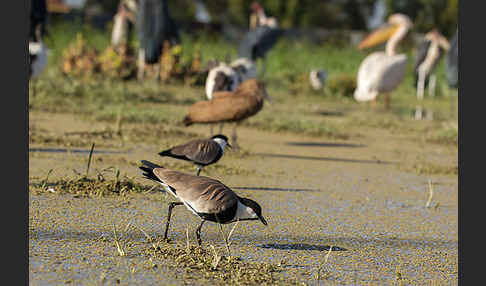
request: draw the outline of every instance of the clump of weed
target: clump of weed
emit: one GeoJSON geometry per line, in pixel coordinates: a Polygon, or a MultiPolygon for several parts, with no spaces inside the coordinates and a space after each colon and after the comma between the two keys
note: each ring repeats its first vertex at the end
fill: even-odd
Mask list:
{"type": "Polygon", "coordinates": [[[412,171],[422,175],[457,175],[458,173],[458,166],[449,166],[439,165],[431,163],[426,162],[423,162],[419,163],[415,163],[410,166],[401,167],[407,171],[412,171]]]}
{"type": "Polygon", "coordinates": [[[149,191],[153,189],[153,186],[146,186],[136,183],[133,179],[126,176],[121,177],[119,170],[116,170],[114,178],[108,179],[99,171],[96,178],[91,178],[86,175],[79,175],[73,179],[61,179],[50,181],[48,180],[48,176],[39,182],[33,182],[29,187],[29,191],[38,194],[50,192],[50,193],[65,194],[73,194],[77,197],[97,197],[115,195],[123,195],[131,192],[140,193],[149,191]]]}
{"type": "Polygon", "coordinates": [[[357,85],[356,78],[356,74],[345,74],[343,73],[329,78],[325,85],[326,94],[343,97],[348,97],[352,98],[357,85]]]}
{"type": "Polygon", "coordinates": [[[284,278],[277,277],[272,274],[282,272],[283,268],[268,263],[243,261],[241,258],[233,256],[230,257],[217,254],[214,247],[208,249],[195,245],[188,245],[184,243],[175,244],[165,243],[161,243],[154,247],[149,247],[144,254],[152,260],[159,259],[169,260],[176,265],[184,268],[185,272],[184,280],[198,279],[198,281],[203,280],[220,285],[236,284],[240,285],[275,284],[285,284],[284,278]]]}
{"type": "Polygon", "coordinates": [[[426,141],[427,142],[435,143],[445,145],[450,145],[457,146],[458,144],[458,134],[457,121],[455,124],[449,123],[444,123],[442,127],[437,130],[435,130],[430,134],[432,135],[427,136],[426,141]]]}

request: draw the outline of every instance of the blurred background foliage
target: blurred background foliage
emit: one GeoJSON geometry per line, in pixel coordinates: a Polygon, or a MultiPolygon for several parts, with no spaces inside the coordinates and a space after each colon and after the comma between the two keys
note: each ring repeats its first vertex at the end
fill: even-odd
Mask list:
{"type": "MultiPolygon", "coordinates": [[[[435,27],[449,38],[456,30],[458,22],[458,0],[259,0],[268,16],[276,16],[282,28],[297,28],[306,29],[313,28],[336,29],[368,30],[368,23],[375,10],[375,6],[379,1],[385,10],[384,17],[397,12],[404,13],[410,16],[415,24],[415,32],[425,33],[435,27]]],[[[210,14],[213,24],[228,23],[242,27],[248,27],[250,5],[255,0],[178,0],[169,2],[171,13],[179,23],[190,23],[195,22],[196,7],[195,2],[202,2],[210,14]]],[[[86,14],[95,14],[104,13],[107,20],[114,15],[118,6],[119,0],[86,0],[83,10],[86,14]]]]}

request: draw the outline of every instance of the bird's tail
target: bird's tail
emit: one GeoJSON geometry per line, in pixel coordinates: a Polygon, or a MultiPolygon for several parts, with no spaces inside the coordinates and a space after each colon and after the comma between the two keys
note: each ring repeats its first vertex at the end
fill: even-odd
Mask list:
{"type": "Polygon", "coordinates": [[[148,179],[153,180],[157,182],[162,183],[162,181],[154,175],[153,170],[156,168],[163,168],[163,167],[151,162],[144,160],[141,161],[144,166],[140,166],[139,168],[143,171],[144,171],[143,176],[148,179]]]}
{"type": "Polygon", "coordinates": [[[169,150],[165,150],[158,153],[158,155],[163,156],[169,156],[170,154],[171,149],[167,149],[169,150]]]}
{"type": "Polygon", "coordinates": [[[183,121],[182,121],[185,126],[189,126],[193,124],[193,123],[189,115],[185,116],[187,117],[184,117],[183,121]]]}

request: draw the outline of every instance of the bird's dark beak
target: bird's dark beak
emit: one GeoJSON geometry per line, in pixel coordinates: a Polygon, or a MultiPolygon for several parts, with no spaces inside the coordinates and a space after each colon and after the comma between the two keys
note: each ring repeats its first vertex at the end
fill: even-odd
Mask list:
{"type": "Polygon", "coordinates": [[[263,216],[259,216],[260,221],[266,226],[267,226],[267,221],[265,220],[263,216]]]}
{"type": "Polygon", "coordinates": [[[228,143],[226,143],[226,146],[230,148],[232,148],[232,146],[228,143]]]}

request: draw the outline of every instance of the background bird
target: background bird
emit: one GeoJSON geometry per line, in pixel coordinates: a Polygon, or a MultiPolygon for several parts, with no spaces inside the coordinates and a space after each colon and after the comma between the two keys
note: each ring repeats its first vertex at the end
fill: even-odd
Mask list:
{"type": "MultiPolygon", "coordinates": [[[[143,79],[145,64],[154,64],[158,62],[161,54],[164,42],[168,40],[171,45],[177,45],[180,41],[178,29],[173,19],[170,17],[167,0],[140,0],[137,7],[136,18],[136,27],[140,44],[140,47],[138,61],[138,74],[137,76],[139,80],[143,79]]],[[[157,76],[159,74],[158,70],[161,66],[157,65],[155,67],[157,76]]]]}
{"type": "Polygon", "coordinates": [[[232,91],[236,89],[240,82],[236,71],[231,67],[225,63],[221,62],[215,67],[211,68],[208,74],[205,84],[206,97],[210,100],[212,99],[212,93],[219,91],[232,91]]]}
{"type": "Polygon", "coordinates": [[[115,48],[127,43],[128,39],[129,27],[129,23],[135,24],[135,16],[137,8],[138,0],[122,0],[119,5],[117,12],[114,17],[113,22],[113,26],[111,36],[111,45],[115,48]]]}
{"type": "Polygon", "coordinates": [[[142,164],[139,168],[144,171],[143,176],[162,185],[166,191],[180,201],[169,203],[168,213],[166,227],[164,233],[164,239],[168,239],[168,232],[171,214],[173,207],[184,204],[186,208],[201,219],[201,223],[196,230],[196,235],[199,245],[201,245],[201,229],[205,221],[209,221],[222,224],[246,220],[260,220],[264,225],[268,225],[262,214],[261,206],[256,202],[250,199],[241,197],[236,194],[228,187],[219,181],[208,177],[191,175],[176,171],[170,170],[150,162],[142,160],[142,164]]]}
{"type": "Polygon", "coordinates": [[[449,87],[454,88],[458,88],[458,34],[458,30],[456,30],[456,32],[450,41],[450,48],[447,54],[446,61],[446,74],[447,80],[449,87]]]}
{"type": "Polygon", "coordinates": [[[238,58],[246,58],[254,62],[260,59],[263,61],[262,65],[262,69],[260,73],[262,77],[265,71],[265,64],[264,62],[266,53],[277,43],[282,34],[282,30],[278,28],[274,28],[266,26],[260,26],[252,30],[247,32],[244,36],[240,43],[238,50],[238,58]]]}
{"type": "Polygon", "coordinates": [[[257,72],[255,63],[247,58],[242,57],[244,58],[238,58],[234,60],[230,63],[230,67],[235,71],[238,77],[238,82],[241,83],[249,79],[256,78],[257,76],[257,72]]]}
{"type": "MultiPolygon", "coordinates": [[[[444,51],[448,51],[450,47],[448,40],[435,29],[433,29],[424,36],[424,40],[420,44],[417,50],[414,67],[415,79],[415,86],[417,89],[417,99],[423,99],[424,90],[427,86],[431,75],[437,64],[440,60],[444,51]]],[[[434,94],[429,88],[429,94],[434,94]]]]}
{"type": "Polygon", "coordinates": [[[325,84],[325,81],[327,77],[327,73],[325,70],[319,69],[313,69],[309,74],[309,80],[311,87],[315,90],[319,90],[323,88],[325,84]]]}
{"type": "Polygon", "coordinates": [[[34,79],[38,77],[45,68],[47,64],[47,49],[43,41],[43,39],[46,34],[47,17],[48,17],[46,2],[45,0],[30,0],[30,19],[29,42],[29,79],[34,79]]]}
{"type": "Polygon", "coordinates": [[[243,82],[251,78],[256,78],[256,67],[253,61],[246,58],[239,58],[228,64],[224,62],[215,63],[214,66],[210,68],[206,79],[205,86],[206,96],[210,101],[214,92],[223,91],[233,91],[243,82]]]}
{"type": "Polygon", "coordinates": [[[198,139],[190,141],[184,144],[175,146],[171,148],[158,153],[161,156],[165,156],[188,161],[192,162],[198,166],[197,175],[198,177],[203,167],[204,167],[218,162],[223,156],[226,146],[231,147],[228,143],[228,139],[225,135],[219,134],[207,139],[198,139]]]}
{"type": "Polygon", "coordinates": [[[278,22],[276,18],[274,17],[267,17],[262,6],[257,2],[253,2],[251,6],[250,23],[250,30],[252,30],[256,28],[261,26],[265,26],[273,28],[277,28],[278,26],[278,22]]]}
{"type": "Polygon", "coordinates": [[[250,29],[244,36],[239,45],[238,52],[238,58],[245,58],[256,63],[258,59],[261,59],[262,65],[261,76],[263,76],[265,69],[265,65],[264,61],[266,53],[278,42],[282,34],[282,30],[279,28],[277,20],[274,18],[268,18],[265,14],[263,9],[259,3],[255,2],[251,6],[253,11],[250,17],[250,29]]]}
{"type": "Polygon", "coordinates": [[[264,99],[270,100],[263,83],[254,79],[250,79],[240,84],[236,90],[232,92],[217,92],[213,94],[213,99],[209,101],[200,101],[195,103],[189,107],[188,113],[182,122],[187,126],[197,123],[201,124],[205,124],[223,122],[235,122],[232,137],[232,144],[234,149],[238,150],[236,131],[237,124],[243,120],[259,112],[263,106],[264,99]]]}
{"type": "Polygon", "coordinates": [[[369,35],[359,44],[358,48],[363,49],[374,46],[386,41],[386,48],[385,52],[382,51],[374,52],[367,56],[360,65],[357,80],[357,87],[354,93],[354,98],[358,101],[367,101],[372,100],[374,103],[378,94],[385,93],[385,108],[390,109],[390,92],[394,90],[403,81],[405,74],[407,59],[406,54],[397,54],[396,49],[398,44],[406,35],[413,25],[409,17],[403,14],[393,14],[388,18],[388,22],[369,35]]]}

